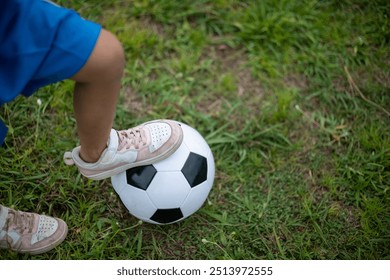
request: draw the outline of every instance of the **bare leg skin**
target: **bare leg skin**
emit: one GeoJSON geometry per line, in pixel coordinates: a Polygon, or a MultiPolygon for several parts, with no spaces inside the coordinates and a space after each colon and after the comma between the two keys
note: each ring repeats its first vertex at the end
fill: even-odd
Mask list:
{"type": "Polygon", "coordinates": [[[102,152],[106,147],[116,110],[116,106],[121,86],[121,78],[123,74],[125,60],[123,50],[121,45],[114,35],[103,29],[99,37],[96,45],[90,57],[85,65],[72,79],[76,81],[74,93],[74,108],[77,125],[77,130],[81,145],[80,156],[85,162],[95,162],[99,159],[102,152]]]}

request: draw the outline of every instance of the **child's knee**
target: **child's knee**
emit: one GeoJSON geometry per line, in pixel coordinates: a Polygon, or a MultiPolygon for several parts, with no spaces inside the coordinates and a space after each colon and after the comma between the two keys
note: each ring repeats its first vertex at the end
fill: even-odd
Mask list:
{"type": "Polygon", "coordinates": [[[103,29],[98,39],[94,49],[87,62],[84,66],[72,79],[73,79],[79,82],[105,82],[117,80],[120,80],[123,74],[125,62],[125,57],[122,45],[116,37],[111,33],[103,29]]]}
{"type": "Polygon", "coordinates": [[[103,35],[102,40],[107,40],[105,49],[104,50],[106,54],[102,55],[108,59],[101,63],[105,64],[104,65],[103,70],[104,75],[113,79],[120,79],[123,74],[125,63],[125,58],[124,51],[122,45],[116,37],[112,34],[107,31],[101,30],[103,35]]]}

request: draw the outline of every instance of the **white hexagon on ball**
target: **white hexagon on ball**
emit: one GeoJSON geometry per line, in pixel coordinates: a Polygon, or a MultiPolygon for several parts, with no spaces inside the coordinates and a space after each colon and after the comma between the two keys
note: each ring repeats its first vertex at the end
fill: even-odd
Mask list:
{"type": "Polygon", "coordinates": [[[166,171],[164,172],[158,172],[153,179],[146,192],[149,196],[151,200],[158,209],[162,209],[173,208],[180,206],[185,200],[189,193],[191,189],[182,173],[177,171],[166,171]]]}

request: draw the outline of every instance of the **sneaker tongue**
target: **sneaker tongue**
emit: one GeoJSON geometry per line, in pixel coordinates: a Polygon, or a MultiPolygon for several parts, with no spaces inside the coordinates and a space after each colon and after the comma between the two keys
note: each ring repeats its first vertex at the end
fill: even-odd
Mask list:
{"type": "Polygon", "coordinates": [[[119,138],[117,133],[116,130],[112,129],[111,128],[110,136],[108,141],[106,150],[103,153],[101,160],[101,162],[108,162],[112,160],[112,159],[115,155],[118,149],[119,143],[119,138]]]}
{"type": "Polygon", "coordinates": [[[119,139],[117,131],[111,128],[110,137],[107,144],[109,150],[114,150],[116,151],[118,147],[119,143],[119,139]]]}

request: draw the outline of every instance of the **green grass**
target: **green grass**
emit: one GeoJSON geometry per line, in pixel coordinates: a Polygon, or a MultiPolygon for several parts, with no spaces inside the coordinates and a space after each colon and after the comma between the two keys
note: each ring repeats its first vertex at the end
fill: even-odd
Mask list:
{"type": "Polygon", "coordinates": [[[78,10],[83,17],[97,21],[117,35],[126,50],[127,65],[115,124],[115,128],[126,128],[154,118],[170,118],[185,122],[199,130],[207,140],[214,154],[216,165],[215,184],[205,205],[194,215],[180,223],[166,226],[158,226],[141,223],[129,214],[114,191],[109,180],[94,182],[81,177],[76,169],[64,165],[62,161],[63,152],[72,149],[77,143],[72,104],[72,83],[68,81],[43,88],[29,99],[20,98],[2,107],[0,116],[10,127],[6,148],[0,150],[0,199],[2,204],[22,210],[49,214],[63,218],[69,225],[69,235],[64,243],[51,252],[34,257],[1,250],[0,259],[390,259],[390,26],[388,1],[349,0],[337,1],[298,1],[278,0],[256,1],[220,0],[162,1],[95,1],[61,0],[60,4],[78,10]]]}

